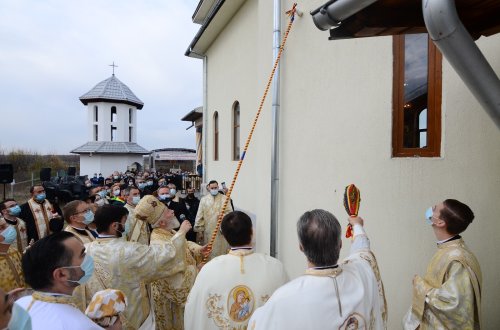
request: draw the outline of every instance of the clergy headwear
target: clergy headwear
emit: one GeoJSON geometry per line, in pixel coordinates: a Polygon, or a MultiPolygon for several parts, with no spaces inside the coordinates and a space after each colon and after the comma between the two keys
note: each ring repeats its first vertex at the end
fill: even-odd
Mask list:
{"type": "Polygon", "coordinates": [[[103,290],[95,293],[90,303],[85,312],[88,317],[103,327],[113,325],[118,317],[118,314],[123,312],[127,305],[127,300],[124,293],[120,290],[108,289],[103,290]]]}
{"type": "Polygon", "coordinates": [[[150,224],[155,224],[159,219],[162,215],[166,207],[165,205],[152,195],[145,195],[140,201],[135,208],[135,215],[137,219],[147,222],[150,224]]]}

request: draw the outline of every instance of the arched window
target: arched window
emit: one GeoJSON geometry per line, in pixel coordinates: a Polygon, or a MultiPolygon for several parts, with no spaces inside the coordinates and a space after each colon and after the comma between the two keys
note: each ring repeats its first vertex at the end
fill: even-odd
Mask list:
{"type": "Polygon", "coordinates": [[[240,158],[240,105],[238,101],[235,101],[233,105],[232,117],[233,121],[232,135],[233,139],[233,148],[232,152],[233,156],[233,160],[239,160],[240,158]]]}
{"type": "Polygon", "coordinates": [[[218,116],[218,112],[215,112],[213,116],[213,119],[214,123],[213,122],[214,128],[214,159],[215,161],[219,160],[219,129],[218,116]]]}
{"type": "Polygon", "coordinates": [[[111,109],[111,122],[116,122],[117,118],[117,110],[115,106],[112,106],[111,109]]]}

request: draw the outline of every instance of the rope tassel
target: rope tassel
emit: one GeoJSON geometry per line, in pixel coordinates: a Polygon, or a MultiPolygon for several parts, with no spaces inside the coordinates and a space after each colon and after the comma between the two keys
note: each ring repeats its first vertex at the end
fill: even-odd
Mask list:
{"type": "Polygon", "coordinates": [[[296,8],[297,4],[295,2],[292,8],[285,13],[290,17],[290,19],[286,31],[279,49],[277,57],[275,61],[261,100],[258,110],[256,114],[245,144],[241,157],[239,161],[230,186],[226,194],[226,197],[213,232],[207,247],[207,252],[202,262],[206,262],[211,252],[224,215],[224,213],[231,198],[231,194],[237,179],[240,170],[244,160],[257,123],[274,76],[290,31],[294,21],[295,15],[297,11],[296,8]]]}

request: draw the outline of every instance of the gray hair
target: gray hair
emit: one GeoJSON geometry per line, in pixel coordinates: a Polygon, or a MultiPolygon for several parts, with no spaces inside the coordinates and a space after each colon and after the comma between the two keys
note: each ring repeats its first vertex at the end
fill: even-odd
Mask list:
{"type": "Polygon", "coordinates": [[[300,218],[297,223],[297,230],[299,241],[309,262],[313,263],[316,266],[324,266],[335,265],[338,261],[341,244],[341,228],[339,223],[335,216],[329,212],[321,209],[314,210],[305,212],[300,218]]]}

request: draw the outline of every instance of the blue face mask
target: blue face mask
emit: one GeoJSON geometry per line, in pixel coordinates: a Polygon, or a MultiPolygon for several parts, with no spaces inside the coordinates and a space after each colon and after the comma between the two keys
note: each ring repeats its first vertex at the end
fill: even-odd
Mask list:
{"type": "Polygon", "coordinates": [[[426,222],[430,225],[433,225],[432,216],[433,218],[433,212],[432,207],[430,207],[426,210],[425,215],[426,222]]]}
{"type": "Polygon", "coordinates": [[[170,194],[171,196],[175,196],[177,192],[176,189],[172,189],[174,188],[170,189],[170,194]]]}
{"type": "Polygon", "coordinates": [[[12,309],[12,313],[11,318],[7,326],[7,329],[12,330],[31,330],[32,328],[31,318],[29,314],[26,310],[16,303],[14,303],[12,309]]]}
{"type": "Polygon", "coordinates": [[[16,205],[16,206],[9,208],[9,214],[13,216],[17,216],[21,213],[21,209],[19,205],[16,205]]]}
{"type": "Polygon", "coordinates": [[[106,190],[102,190],[98,193],[101,198],[105,198],[107,194],[107,191],[106,190]]]}
{"type": "Polygon", "coordinates": [[[127,220],[124,226],[124,235],[128,236],[128,235],[130,231],[130,222],[127,220]]]}
{"type": "Polygon", "coordinates": [[[132,203],[133,205],[137,205],[140,201],[141,197],[139,196],[134,196],[132,200],[132,203]]]}
{"type": "Polygon", "coordinates": [[[4,241],[0,242],[0,243],[5,244],[11,244],[15,241],[17,237],[17,233],[16,229],[12,226],[8,226],[0,235],[4,237],[4,241]]]}
{"type": "Polygon", "coordinates": [[[166,194],[162,194],[158,196],[161,201],[168,200],[169,200],[169,196],[171,195],[166,194]]]}
{"type": "Polygon", "coordinates": [[[215,197],[219,193],[218,189],[211,189],[210,192],[211,195],[215,197]]]}
{"type": "Polygon", "coordinates": [[[46,194],[44,193],[40,193],[42,194],[37,194],[35,197],[36,201],[41,202],[43,202],[45,200],[46,196],[46,194]]]}
{"type": "Polygon", "coordinates": [[[66,280],[74,283],[78,283],[80,285],[86,284],[93,274],[94,270],[94,262],[93,258],[89,255],[87,254],[84,259],[81,265],[79,266],[72,266],[60,267],[63,268],[81,268],[84,273],[84,274],[78,281],[72,280],[66,280]]]}
{"type": "Polygon", "coordinates": [[[87,225],[93,222],[94,218],[94,213],[90,210],[89,209],[86,213],[85,211],[83,223],[86,225],[87,225]]]}
{"type": "Polygon", "coordinates": [[[142,190],[143,189],[147,186],[146,185],[145,183],[139,183],[138,186],[138,188],[142,190]]]}

